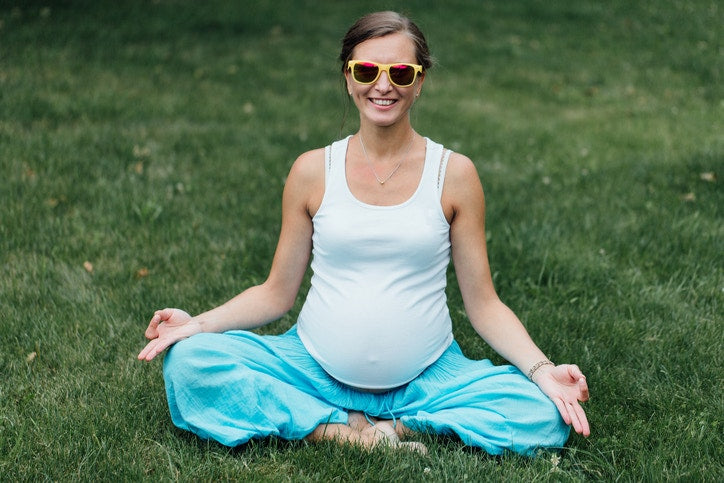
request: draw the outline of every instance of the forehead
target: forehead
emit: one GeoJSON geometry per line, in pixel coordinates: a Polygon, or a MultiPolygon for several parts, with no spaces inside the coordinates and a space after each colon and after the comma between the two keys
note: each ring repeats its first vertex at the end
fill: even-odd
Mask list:
{"type": "Polygon", "coordinates": [[[363,60],[368,60],[383,63],[392,63],[396,62],[417,63],[414,43],[406,33],[399,32],[380,37],[369,39],[357,45],[353,51],[353,58],[363,60]]]}

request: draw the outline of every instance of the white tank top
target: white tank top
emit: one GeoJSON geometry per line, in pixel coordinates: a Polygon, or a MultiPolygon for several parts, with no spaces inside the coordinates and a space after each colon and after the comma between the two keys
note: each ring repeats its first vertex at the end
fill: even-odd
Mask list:
{"type": "Polygon", "coordinates": [[[313,250],[311,287],[298,319],[298,333],[307,350],[332,377],[343,383],[360,389],[383,390],[401,386],[413,379],[444,352],[453,341],[451,321],[446,301],[446,273],[450,258],[449,224],[445,218],[440,200],[445,171],[450,152],[426,138],[426,156],[422,176],[416,191],[406,202],[392,206],[369,205],[356,199],[349,189],[346,179],[345,162],[349,136],[326,147],[326,176],[323,200],[313,219],[313,250]]]}

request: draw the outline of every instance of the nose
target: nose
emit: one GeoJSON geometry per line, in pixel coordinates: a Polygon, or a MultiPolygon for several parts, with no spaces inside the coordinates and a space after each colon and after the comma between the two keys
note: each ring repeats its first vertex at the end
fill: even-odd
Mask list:
{"type": "Polygon", "coordinates": [[[379,77],[375,83],[375,89],[381,92],[387,92],[393,87],[389,79],[387,72],[381,72],[379,77]]]}

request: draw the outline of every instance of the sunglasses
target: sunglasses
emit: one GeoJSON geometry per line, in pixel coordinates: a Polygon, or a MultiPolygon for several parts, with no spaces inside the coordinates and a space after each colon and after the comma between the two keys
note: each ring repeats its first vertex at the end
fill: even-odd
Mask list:
{"type": "Polygon", "coordinates": [[[382,64],[368,61],[354,60],[348,61],[348,67],[355,82],[362,84],[372,84],[376,82],[383,71],[387,73],[388,78],[392,84],[398,87],[410,87],[415,81],[418,73],[422,73],[423,69],[421,65],[403,63],[389,64],[382,64]]]}

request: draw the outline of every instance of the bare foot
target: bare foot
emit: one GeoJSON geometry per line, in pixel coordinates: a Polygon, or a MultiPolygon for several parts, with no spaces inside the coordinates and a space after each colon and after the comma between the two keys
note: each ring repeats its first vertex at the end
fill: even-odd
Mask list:
{"type": "Polygon", "coordinates": [[[422,442],[401,442],[399,436],[400,432],[405,435],[411,434],[399,421],[395,427],[389,420],[377,421],[370,429],[375,431],[376,442],[372,445],[384,444],[394,448],[403,449],[416,452],[422,455],[428,455],[427,447],[422,442]]]}
{"type": "Polygon", "coordinates": [[[314,442],[329,440],[333,440],[343,444],[346,443],[356,444],[368,449],[382,443],[389,444],[388,439],[393,444],[400,441],[391,425],[384,425],[380,428],[374,424],[376,421],[373,419],[368,420],[362,412],[350,412],[348,415],[348,424],[333,423],[329,424],[320,424],[316,429],[305,438],[307,441],[314,442]]]}
{"type": "Polygon", "coordinates": [[[361,432],[365,429],[372,426],[377,420],[373,418],[368,418],[363,412],[350,411],[348,414],[348,421],[347,425],[352,429],[356,431],[361,432]]]}
{"type": "Polygon", "coordinates": [[[426,446],[419,442],[400,442],[400,434],[406,436],[412,433],[399,422],[394,426],[390,420],[377,420],[373,418],[367,418],[362,412],[349,412],[347,424],[326,424],[318,426],[306,439],[311,442],[326,440],[334,440],[340,443],[346,443],[357,444],[367,449],[371,449],[379,445],[408,450],[424,455],[428,453],[426,446]]]}

